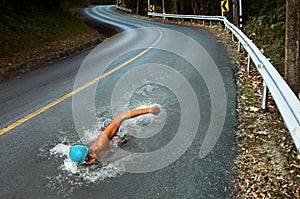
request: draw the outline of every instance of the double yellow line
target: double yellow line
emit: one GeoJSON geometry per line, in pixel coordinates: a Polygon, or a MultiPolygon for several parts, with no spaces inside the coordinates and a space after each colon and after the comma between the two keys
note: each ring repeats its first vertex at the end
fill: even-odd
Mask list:
{"type": "Polygon", "coordinates": [[[112,74],[130,63],[136,60],[145,54],[158,44],[161,39],[163,35],[163,34],[159,29],[155,29],[159,32],[159,36],[157,40],[148,47],[148,48],[141,52],[137,55],[123,63],[119,65],[113,69],[107,72],[95,79],[87,83],[80,87],[48,104],[29,114],[4,128],[0,130],[0,135],[2,135],[26,122],[40,114],[53,107],[67,99],[87,88],[95,84],[100,80],[112,74]]]}

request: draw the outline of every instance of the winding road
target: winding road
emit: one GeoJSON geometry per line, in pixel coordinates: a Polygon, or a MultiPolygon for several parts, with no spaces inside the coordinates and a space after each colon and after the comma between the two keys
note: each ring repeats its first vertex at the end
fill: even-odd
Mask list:
{"type": "Polygon", "coordinates": [[[96,47],[23,75],[19,78],[0,83],[0,162],[0,198],[233,198],[235,194],[234,182],[235,178],[234,166],[235,152],[236,94],[234,72],[231,57],[223,44],[207,30],[192,27],[173,25],[137,19],[115,11],[112,6],[95,6],[84,9],[86,16],[100,24],[115,28],[119,33],[103,42],[96,47]],[[123,124],[120,129],[120,134],[127,134],[131,138],[122,146],[116,147],[110,156],[103,160],[104,164],[87,167],[72,165],[64,154],[68,146],[78,143],[89,144],[101,130],[102,123],[111,119],[121,112],[158,103],[163,111],[159,116],[147,116],[131,120],[123,124]]]}

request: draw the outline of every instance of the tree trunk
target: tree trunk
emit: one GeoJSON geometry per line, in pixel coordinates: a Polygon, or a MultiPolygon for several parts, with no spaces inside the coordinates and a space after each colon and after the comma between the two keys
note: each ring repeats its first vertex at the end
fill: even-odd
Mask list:
{"type": "Polygon", "coordinates": [[[191,3],[191,4],[193,11],[194,16],[196,12],[195,9],[195,0],[192,0],[191,3]]]}
{"type": "Polygon", "coordinates": [[[300,26],[300,1],[298,0],[286,0],[286,34],[285,57],[285,78],[288,84],[296,95],[298,96],[299,90],[299,85],[298,81],[299,75],[299,56],[300,50],[299,52],[300,26]]]}
{"type": "Polygon", "coordinates": [[[181,3],[180,14],[183,14],[184,8],[184,0],[181,0],[181,1],[180,5],[181,3]]]}
{"type": "Polygon", "coordinates": [[[192,6],[194,15],[198,15],[199,14],[198,1],[199,0],[192,0],[192,6]]]}
{"type": "Polygon", "coordinates": [[[200,10],[200,14],[203,15],[207,14],[206,11],[206,0],[201,0],[200,3],[200,7],[201,5],[200,10]]]}
{"type": "Polygon", "coordinates": [[[174,10],[175,14],[178,14],[177,7],[177,0],[174,0],[174,10]]]}

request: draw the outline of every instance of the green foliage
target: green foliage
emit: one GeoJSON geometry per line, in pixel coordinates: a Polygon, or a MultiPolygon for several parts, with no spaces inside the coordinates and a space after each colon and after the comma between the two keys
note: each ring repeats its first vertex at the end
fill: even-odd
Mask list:
{"type": "Polygon", "coordinates": [[[274,65],[277,69],[283,76],[284,72],[284,67],[285,45],[285,21],[286,17],[285,8],[285,1],[282,0],[270,1],[265,0],[260,2],[259,4],[255,6],[253,5],[248,8],[245,13],[248,13],[244,31],[253,41],[259,48],[263,49],[264,53],[266,57],[270,58],[274,65]]]}
{"type": "Polygon", "coordinates": [[[58,5],[56,1],[48,2],[44,4],[36,4],[38,5],[29,4],[29,1],[18,1],[19,5],[15,5],[16,1],[8,1],[6,2],[2,0],[0,8],[5,11],[1,13],[0,28],[0,43],[1,47],[0,52],[0,57],[12,55],[17,52],[25,50],[29,48],[39,46],[51,41],[55,40],[84,31],[86,27],[82,20],[67,11],[67,6],[72,6],[86,2],[85,0],[60,1],[60,3],[64,3],[68,2],[68,4],[62,4],[58,5]],[[21,9],[21,5],[29,5],[25,8],[21,9]],[[57,5],[57,10],[51,6],[57,5]],[[50,7],[46,9],[46,4],[50,6],[50,7]]]}

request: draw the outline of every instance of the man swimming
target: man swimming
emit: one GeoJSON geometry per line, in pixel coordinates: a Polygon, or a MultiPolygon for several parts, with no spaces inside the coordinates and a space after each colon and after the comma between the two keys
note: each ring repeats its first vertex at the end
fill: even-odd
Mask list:
{"type": "Polygon", "coordinates": [[[160,110],[159,106],[151,106],[153,107],[133,110],[131,110],[127,112],[119,114],[108,126],[98,137],[91,145],[88,149],[86,146],[80,145],[75,145],[70,148],[69,155],[72,160],[77,163],[87,165],[92,164],[96,162],[102,157],[105,155],[105,154],[109,149],[111,145],[111,141],[118,131],[119,128],[122,122],[125,120],[146,114],[152,114],[157,115],[159,114],[161,110],[160,110]]]}

